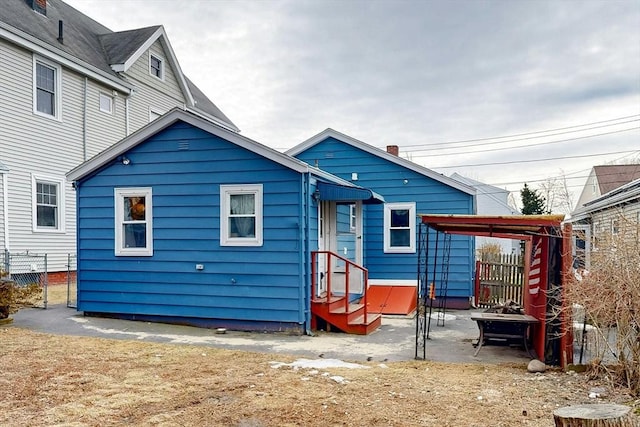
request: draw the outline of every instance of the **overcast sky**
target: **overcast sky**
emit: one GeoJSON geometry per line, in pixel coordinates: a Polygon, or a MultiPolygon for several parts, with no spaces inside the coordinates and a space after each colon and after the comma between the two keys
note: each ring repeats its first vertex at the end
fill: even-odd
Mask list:
{"type": "Polygon", "coordinates": [[[283,151],[330,127],[374,146],[399,145],[401,155],[447,176],[455,172],[517,193],[526,181],[535,189],[545,178],[564,175],[576,198],[591,167],[611,161],[628,162],[640,156],[640,1],[381,1],[344,1],[66,0],[70,4],[114,31],[163,24],[184,73],[240,128],[243,135],[283,151]]]}

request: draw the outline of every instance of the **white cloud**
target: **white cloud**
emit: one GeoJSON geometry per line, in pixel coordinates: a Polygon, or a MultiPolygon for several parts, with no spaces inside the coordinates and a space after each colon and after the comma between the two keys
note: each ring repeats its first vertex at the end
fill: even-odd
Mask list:
{"type": "MultiPolygon", "coordinates": [[[[640,113],[640,3],[591,1],[573,2],[541,1],[514,2],[494,1],[316,1],[181,1],[67,0],[73,6],[116,31],[163,23],[184,71],[249,137],[276,148],[287,149],[329,126],[378,147],[393,143],[403,147],[439,142],[483,138],[578,125],[640,113]]],[[[412,153],[414,160],[448,175],[457,169],[436,169],[444,166],[572,156],[638,149],[640,130],[525,149],[430,158],[429,153],[412,153]]],[[[561,170],[583,178],[590,167],[623,156],[616,154],[600,157],[458,169],[459,173],[470,175],[491,184],[515,182],[507,188],[518,191],[524,182],[558,174],[561,170]]],[[[570,182],[578,193],[584,179],[570,182]]],[[[622,126],[592,132],[602,133],[622,126]]],[[[638,127],[637,121],[625,127],[638,127]]]]}

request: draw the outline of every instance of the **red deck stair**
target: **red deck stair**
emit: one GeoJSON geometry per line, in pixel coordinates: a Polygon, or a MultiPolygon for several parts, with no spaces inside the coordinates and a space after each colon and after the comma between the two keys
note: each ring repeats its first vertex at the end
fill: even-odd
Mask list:
{"type": "Polygon", "coordinates": [[[365,335],[375,331],[381,324],[381,315],[377,313],[371,313],[367,303],[368,271],[364,268],[332,252],[324,251],[313,252],[312,265],[312,293],[313,297],[311,301],[312,329],[317,329],[322,325],[327,331],[338,330],[347,333],[365,335]],[[344,288],[337,294],[332,288],[332,278],[337,273],[332,273],[331,265],[335,265],[335,260],[343,263],[346,271],[338,273],[344,278],[344,288]],[[352,270],[362,274],[362,294],[355,295],[350,293],[350,274],[352,270]],[[318,267],[317,259],[324,256],[324,264],[327,268],[327,272],[322,272],[324,280],[326,280],[326,288],[319,296],[317,291],[318,267]]]}

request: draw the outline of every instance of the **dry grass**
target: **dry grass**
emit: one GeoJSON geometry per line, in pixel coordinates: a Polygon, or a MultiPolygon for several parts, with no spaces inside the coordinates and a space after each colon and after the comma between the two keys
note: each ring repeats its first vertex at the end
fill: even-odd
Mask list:
{"type": "Polygon", "coordinates": [[[76,284],[72,283],[69,288],[69,292],[67,289],[67,284],[57,285],[49,285],[47,288],[47,304],[66,304],[68,291],[73,302],[75,302],[76,288],[76,284]]]}
{"type": "MultiPolygon", "coordinates": [[[[0,425],[34,425],[97,426],[112,425],[211,426],[393,426],[553,426],[552,411],[557,407],[587,402],[589,389],[599,385],[576,373],[548,372],[542,375],[527,374],[524,366],[459,365],[417,361],[390,363],[385,367],[371,362],[368,369],[329,368],[326,372],[346,378],[347,383],[338,383],[323,373],[284,367],[277,369],[271,368],[270,361],[292,362],[293,357],[279,354],[264,354],[199,347],[41,334],[13,327],[0,328],[0,361],[3,371],[0,381],[0,425]]],[[[623,393],[610,391],[607,401],[625,402],[630,400],[623,393]]]]}

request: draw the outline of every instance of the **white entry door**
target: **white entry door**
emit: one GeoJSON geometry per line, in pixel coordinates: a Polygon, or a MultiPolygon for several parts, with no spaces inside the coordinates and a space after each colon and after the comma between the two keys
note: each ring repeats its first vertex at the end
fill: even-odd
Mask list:
{"type": "MultiPolygon", "coordinates": [[[[330,245],[326,244],[327,227],[327,223],[330,216],[328,213],[329,203],[321,200],[318,205],[318,250],[321,251],[329,250],[330,245]]],[[[327,255],[322,253],[318,255],[317,261],[316,296],[319,296],[323,294],[327,291],[327,255]]]]}

